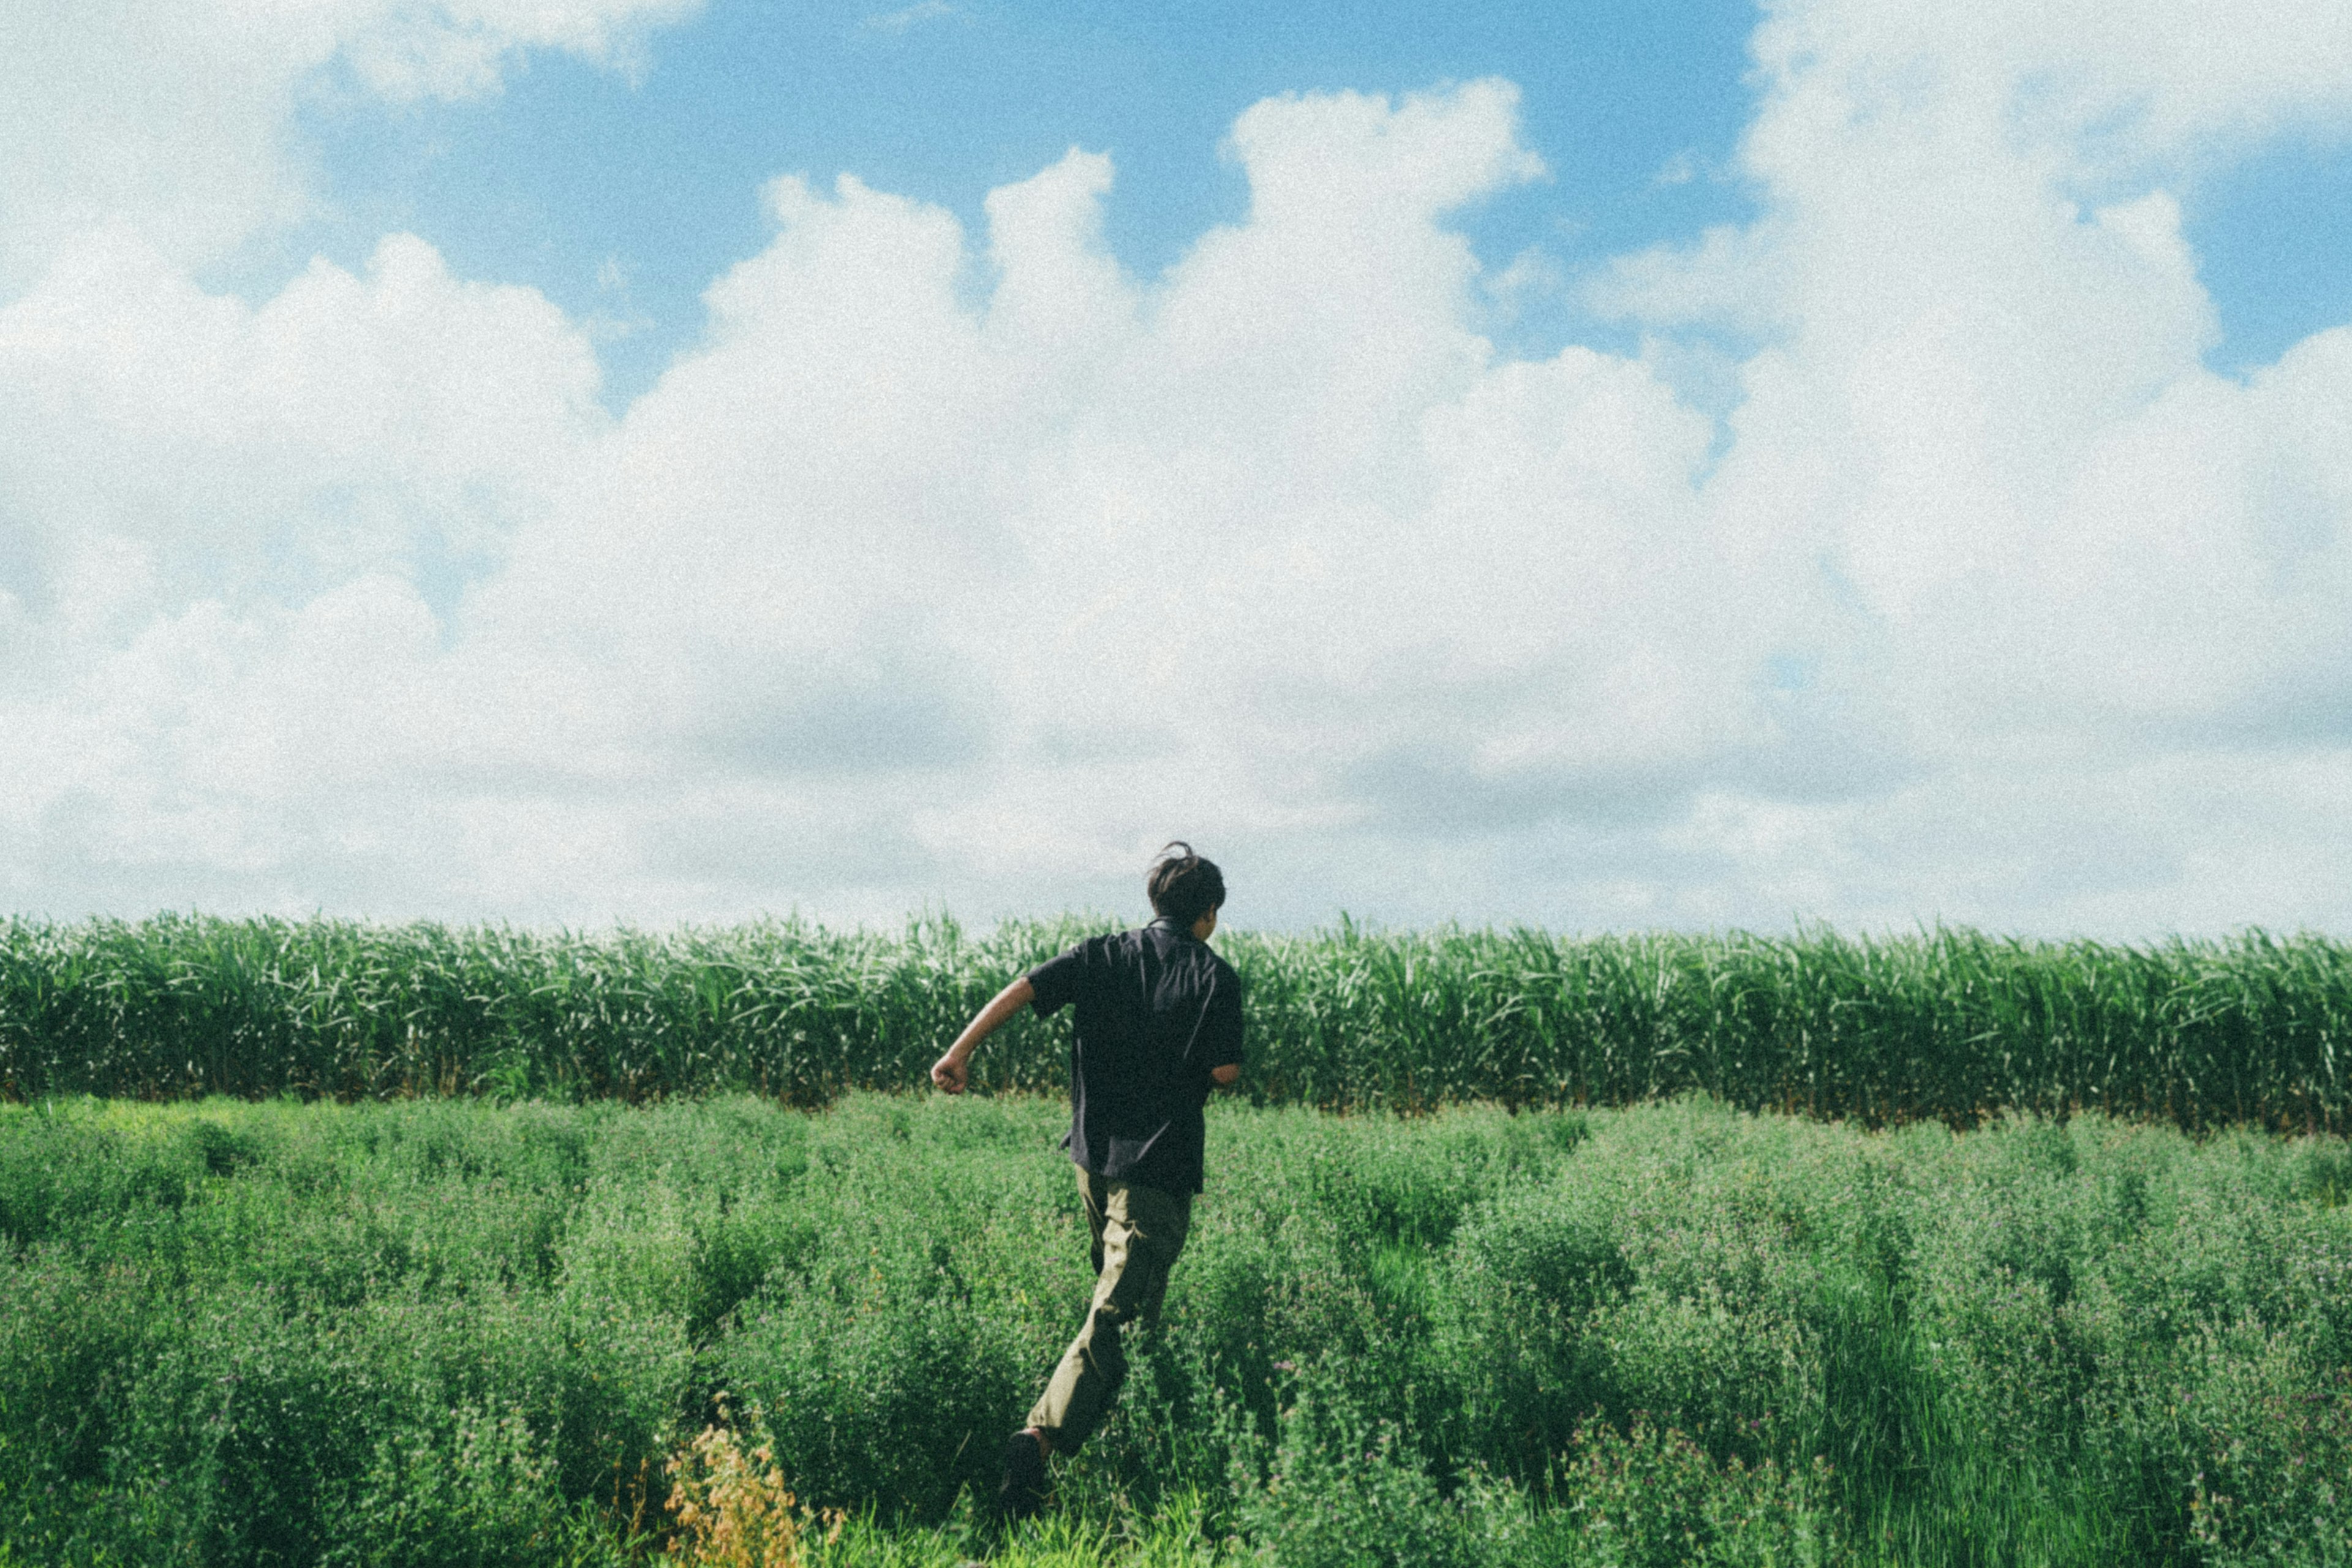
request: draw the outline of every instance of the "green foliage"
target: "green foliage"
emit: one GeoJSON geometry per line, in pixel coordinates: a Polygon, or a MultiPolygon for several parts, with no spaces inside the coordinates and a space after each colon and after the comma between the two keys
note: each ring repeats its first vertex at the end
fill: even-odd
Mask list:
{"type": "Polygon", "coordinates": [[[1300,1568],[1470,1568],[1478,1555],[1467,1519],[1446,1502],[1438,1483],[1395,1424],[1366,1417],[1342,1370],[1326,1363],[1297,1382],[1279,1415],[1279,1440],[1271,1445],[1245,1439],[1234,1443],[1230,1469],[1234,1523],[1265,1559],[1300,1568]]]}
{"type": "Polygon", "coordinates": [[[2198,1478],[2192,1505],[2195,1537],[2216,1566],[2284,1568],[2290,1564],[2333,1568],[2352,1563],[2352,1369],[2337,1368],[2333,1387],[2311,1388],[2292,1374],[2273,1381],[2260,1362],[2231,1367],[2222,1398],[2194,1416],[2212,1461],[2198,1478]]]}
{"type": "MultiPolygon", "coordinates": [[[[2202,1129],[2236,1122],[2308,1131],[2352,1129],[2352,947],[2321,936],[2263,933],[2142,946],[2033,942],[1941,927],[1904,937],[1636,934],[1576,940],[1533,930],[1376,932],[1348,924],[1299,937],[1233,932],[1218,942],[1244,976],[1251,1042],[1246,1084],[1257,1102],[1412,1109],[1456,1100],[1612,1107],[1698,1090],[1748,1109],[1800,1109],[1876,1125],[1934,1119],[1965,1126],[2007,1108],[2061,1117],[2084,1109],[2202,1129]]],[[[0,1096],[384,1098],[439,1094],[627,1100],[743,1089],[816,1106],[848,1089],[917,1087],[941,1046],[1003,983],[1107,921],[1016,921],[975,937],[943,917],[912,921],[900,932],[835,931],[797,921],[602,936],[477,927],[167,915],[142,922],[0,920],[0,1096]]],[[[977,1086],[991,1090],[1054,1089],[1066,1071],[1067,1018],[1016,1021],[977,1058],[977,1086]]],[[[2312,1173],[2342,1200],[2345,1167],[2312,1173]]]]}
{"type": "Polygon", "coordinates": [[[658,1554],[668,1457],[725,1412],[768,1445],[803,1502],[853,1515],[812,1561],[831,1563],[1648,1564],[2345,1563],[2352,1541],[2352,1208],[2340,1202],[2341,1140],[2009,1117],[1964,1134],[1930,1123],[1882,1132],[1688,1100],[1628,1110],[1348,1115],[1219,1104],[1211,1114],[1210,1179],[1158,1333],[1137,1332],[1120,1408],[1059,1474],[1050,1518],[1000,1536],[973,1501],[1082,1311],[1090,1281],[1059,1103],[1041,1099],[850,1096],[821,1115],[740,1096],[652,1105],[79,1101],[0,1108],[0,1561],[75,1563],[625,1563],[658,1554]]]}
{"type": "MultiPolygon", "coordinates": [[[[458,1094],[624,1099],[736,1088],[815,1104],[850,1087],[918,1083],[945,1038],[1008,979],[1084,934],[1078,922],[1013,925],[977,941],[946,919],[913,921],[897,937],[774,921],[660,936],[625,929],[600,937],[420,922],[391,928],[333,921],[233,920],[166,914],[143,922],[0,921],[0,1091],[19,1099],[85,1093],[128,1097],[320,1095],[344,1098],[458,1094]]],[[[1058,1053],[1036,1048],[999,1053],[980,1077],[985,1088],[1032,1089],[1056,1081],[1058,1053]]]]}

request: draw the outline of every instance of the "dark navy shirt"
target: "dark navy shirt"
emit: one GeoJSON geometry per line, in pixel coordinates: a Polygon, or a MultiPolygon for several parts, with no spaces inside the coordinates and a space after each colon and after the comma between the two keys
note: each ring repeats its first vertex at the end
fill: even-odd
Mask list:
{"type": "Polygon", "coordinates": [[[1076,1007],[1071,1070],[1073,1124],[1066,1144],[1076,1163],[1097,1174],[1183,1194],[1201,1191],[1205,1129],[1202,1108],[1213,1089],[1212,1069],[1242,1061],[1243,1028],[1239,979],[1231,966],[1206,944],[1164,919],[1141,929],[1087,940],[1027,973],[1038,1014],[1048,1016],[1068,1004],[1076,1007]]]}

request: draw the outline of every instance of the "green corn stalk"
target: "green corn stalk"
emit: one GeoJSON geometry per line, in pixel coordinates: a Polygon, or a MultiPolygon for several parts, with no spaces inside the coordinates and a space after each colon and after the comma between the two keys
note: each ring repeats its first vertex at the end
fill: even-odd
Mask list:
{"type": "MultiPolygon", "coordinates": [[[[1516,1106],[1631,1103],[1696,1090],[1747,1107],[1792,1109],[1876,1125],[1931,1118],[1963,1126],[2005,1110],[2105,1112],[2199,1128],[2234,1123],[2340,1131],[2352,1119],[2343,1057],[2352,1025],[2352,947],[2326,936],[2261,931],[2144,944],[2039,942],[1943,926],[1899,935],[1635,932],[1578,939],[1535,929],[1382,931],[1343,919],[1334,930],[1220,937],[1246,982],[1253,1093],[1267,1100],[1343,1108],[1488,1100],[1516,1106]]],[[[1010,922],[982,935],[930,914],[893,931],[830,929],[800,920],[604,932],[167,914],[139,921],[0,920],[0,1095],[20,1100],[83,1093],[137,1099],[290,1095],[351,1100],[487,1092],[634,1100],[740,1089],[813,1105],[854,1088],[913,1089],[955,1030],[1004,982],[1108,920],[1010,922]]],[[[1020,1020],[979,1058],[980,1087],[994,1091],[1058,1089],[1066,1068],[1068,1017],[1020,1020]]]]}

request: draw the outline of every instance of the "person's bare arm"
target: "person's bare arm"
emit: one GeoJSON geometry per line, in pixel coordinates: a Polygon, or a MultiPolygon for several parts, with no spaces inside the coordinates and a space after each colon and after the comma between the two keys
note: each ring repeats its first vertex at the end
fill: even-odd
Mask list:
{"type": "Polygon", "coordinates": [[[931,1080],[950,1095],[962,1093],[968,1082],[967,1061],[982,1041],[1034,999],[1034,992],[1028,979],[1022,975],[1008,984],[971,1021],[930,1071],[931,1080]]]}
{"type": "Polygon", "coordinates": [[[1210,1076],[1213,1085],[1220,1089],[1233,1088],[1239,1080],[1242,1067],[1238,1063],[1221,1066],[1211,1069],[1210,1076]]]}

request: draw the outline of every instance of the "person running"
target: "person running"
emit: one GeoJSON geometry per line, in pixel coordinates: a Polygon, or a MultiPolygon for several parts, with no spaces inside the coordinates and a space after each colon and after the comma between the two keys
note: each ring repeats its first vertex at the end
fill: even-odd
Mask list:
{"type": "Polygon", "coordinates": [[[1108,1411],[1127,1372],[1120,1335],[1127,1325],[1156,1323],[1171,1268],[1185,1243],[1192,1198],[1202,1189],[1205,1101],[1213,1089],[1234,1086],[1242,1072],[1243,1021],[1239,980],[1231,965],[1206,945],[1226,895],[1220,869],[1180,840],[1163,847],[1147,872],[1147,889],[1156,918],[1142,929],[1087,939],[1011,983],[974,1017],[930,1070],[934,1084],[951,1095],[966,1089],[969,1059],[981,1042],[1026,1005],[1047,1016],[1067,1005],[1076,1008],[1070,1073],[1073,1115],[1068,1147],[1088,1224],[1097,1279],[1088,1313],[1021,1430],[1007,1438],[998,1507],[1009,1518],[1026,1517],[1045,1502],[1048,1455],[1076,1451],[1108,1411]]]}

